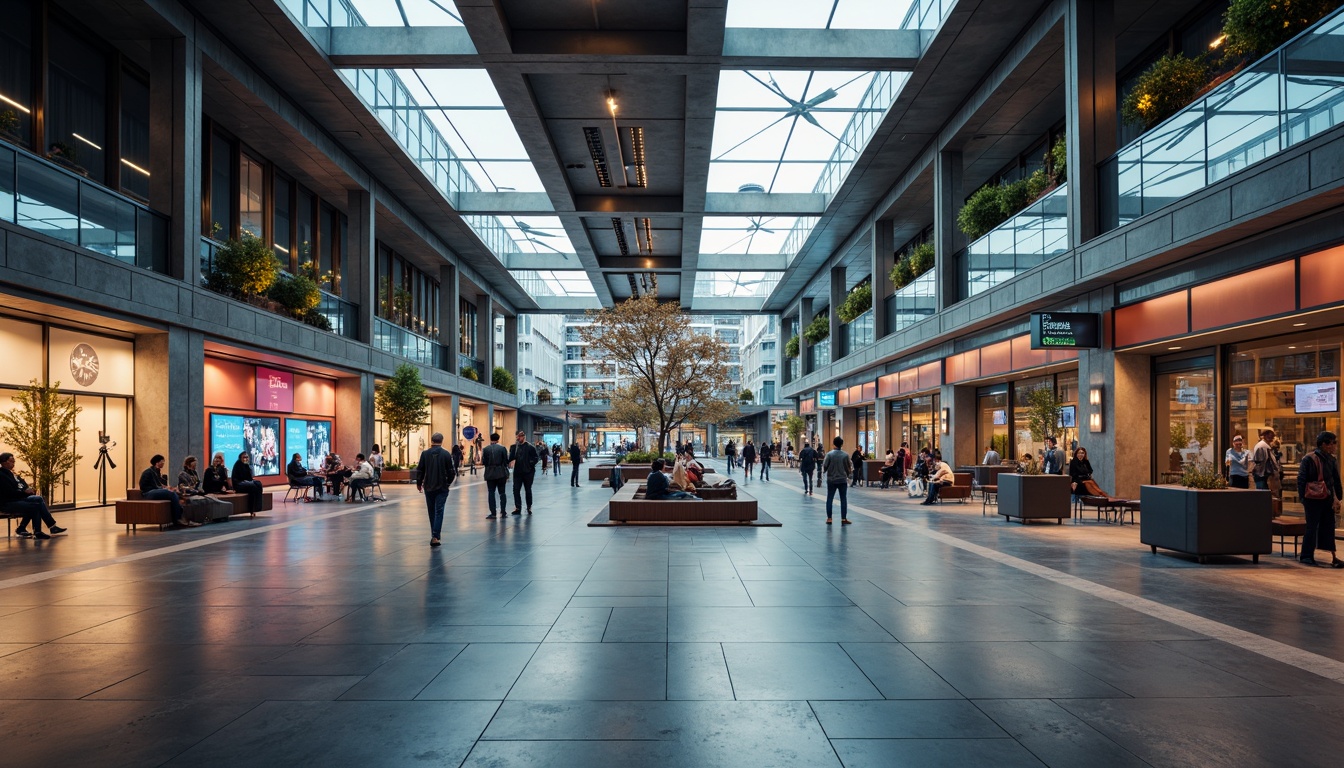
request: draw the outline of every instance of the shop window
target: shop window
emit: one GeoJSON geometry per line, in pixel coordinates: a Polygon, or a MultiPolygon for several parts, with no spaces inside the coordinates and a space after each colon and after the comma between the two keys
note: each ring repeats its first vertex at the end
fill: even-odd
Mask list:
{"type": "Polygon", "coordinates": [[[54,160],[99,183],[106,183],[107,111],[107,59],[104,54],[60,23],[50,25],[47,97],[45,108],[46,134],[46,153],[54,160]]]}
{"type": "Polygon", "coordinates": [[[0,13],[5,21],[0,27],[0,139],[28,146],[32,144],[32,118],[36,108],[33,96],[32,57],[32,4],[27,0],[0,0],[0,13]]]}
{"type": "Polygon", "coordinates": [[[294,186],[291,180],[277,173],[273,180],[273,191],[272,247],[281,265],[292,272],[298,268],[293,257],[293,206],[292,195],[294,186]]]}
{"type": "Polygon", "coordinates": [[[339,264],[337,221],[337,213],[330,205],[322,204],[320,208],[320,234],[318,267],[321,279],[321,287],[333,293],[339,294],[338,282],[339,264]]]}
{"type": "Polygon", "coordinates": [[[1215,427],[1217,418],[1215,375],[1212,359],[1205,357],[1189,361],[1159,362],[1155,388],[1156,410],[1155,430],[1157,473],[1159,482],[1177,482],[1185,466],[1201,461],[1213,463],[1221,453],[1217,448],[1215,427]]]}
{"type": "Polygon", "coordinates": [[[264,185],[264,166],[262,162],[253,158],[246,154],[240,154],[239,169],[239,213],[240,233],[246,232],[257,238],[262,238],[265,230],[263,225],[265,196],[264,185]]]}
{"type": "Polygon", "coordinates": [[[129,72],[123,71],[121,75],[120,132],[119,140],[120,160],[119,164],[120,186],[122,191],[143,201],[149,200],[150,174],[149,170],[150,160],[149,128],[150,92],[148,83],[129,72]]]}
{"type": "Polygon", "coordinates": [[[300,186],[297,190],[295,206],[295,242],[298,249],[297,262],[299,266],[314,260],[314,219],[316,204],[316,198],[312,193],[300,186]]]}
{"type": "Polygon", "coordinates": [[[234,237],[234,221],[231,203],[234,173],[233,144],[225,137],[216,133],[210,137],[210,177],[209,186],[210,198],[209,202],[210,212],[207,234],[219,240],[226,240],[234,237]]]}
{"type": "Polygon", "coordinates": [[[1003,460],[1017,458],[1010,449],[1008,418],[1008,397],[1007,388],[1003,387],[997,391],[983,392],[978,396],[978,439],[976,453],[982,458],[986,449],[992,446],[1003,460]]]}
{"type": "MultiPolygon", "coordinates": [[[[1036,378],[1020,380],[1013,383],[1012,399],[1013,407],[1012,417],[1013,433],[1013,457],[1017,458],[1029,454],[1039,459],[1044,456],[1045,443],[1044,439],[1036,440],[1031,432],[1029,407],[1031,392],[1036,389],[1043,388],[1054,390],[1054,376],[1044,376],[1036,378]]],[[[1061,446],[1067,446],[1066,442],[1061,441],[1061,446]]]]}
{"type": "MultiPolygon", "coordinates": [[[[459,299],[459,352],[468,357],[476,357],[477,343],[477,307],[464,299],[459,299]]],[[[584,355],[581,351],[580,356],[584,355]]]]}
{"type": "Polygon", "coordinates": [[[908,441],[912,450],[917,451],[927,447],[938,448],[939,426],[938,395],[929,395],[910,399],[909,416],[908,441]]]}

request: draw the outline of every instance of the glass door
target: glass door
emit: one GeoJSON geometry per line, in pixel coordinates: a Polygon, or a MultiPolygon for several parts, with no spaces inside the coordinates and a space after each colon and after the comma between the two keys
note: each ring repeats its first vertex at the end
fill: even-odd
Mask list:
{"type": "Polygon", "coordinates": [[[1217,416],[1214,359],[1210,356],[1166,362],[1158,361],[1155,391],[1156,407],[1154,429],[1156,444],[1156,475],[1159,483],[1178,482],[1185,467],[1197,462],[1215,462],[1218,456],[1215,427],[1217,416]]]}

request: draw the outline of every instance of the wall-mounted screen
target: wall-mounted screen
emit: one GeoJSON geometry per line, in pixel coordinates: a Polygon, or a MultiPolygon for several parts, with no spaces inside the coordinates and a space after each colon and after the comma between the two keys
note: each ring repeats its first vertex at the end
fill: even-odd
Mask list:
{"type": "Polygon", "coordinates": [[[1335,413],[1339,411],[1338,381],[1327,381],[1295,385],[1294,402],[1296,414],[1330,413],[1335,413]]]}
{"type": "Polygon", "coordinates": [[[256,409],[261,411],[280,412],[292,412],[294,408],[294,376],[292,372],[257,366],[256,371],[256,409]]]}
{"type": "Polygon", "coordinates": [[[210,417],[210,441],[211,453],[220,452],[224,454],[227,466],[231,466],[242,452],[249,452],[253,475],[258,476],[272,476],[280,474],[283,463],[280,458],[280,418],[244,416],[213,413],[210,417]]]}
{"type": "Polygon", "coordinates": [[[542,434],[542,440],[548,447],[552,447],[556,445],[561,445],[563,449],[563,434],[559,432],[548,432],[542,434]]]}
{"type": "Polygon", "coordinates": [[[1061,408],[1058,426],[1061,428],[1076,428],[1076,406],[1068,405],[1061,408]]]}
{"type": "Polygon", "coordinates": [[[284,461],[286,465],[294,453],[299,453],[301,461],[308,470],[315,471],[322,469],[325,458],[332,450],[332,421],[326,420],[285,419],[285,440],[284,461]]]}
{"type": "Polygon", "coordinates": [[[997,409],[992,412],[992,425],[1007,425],[1006,409],[997,409]]]}

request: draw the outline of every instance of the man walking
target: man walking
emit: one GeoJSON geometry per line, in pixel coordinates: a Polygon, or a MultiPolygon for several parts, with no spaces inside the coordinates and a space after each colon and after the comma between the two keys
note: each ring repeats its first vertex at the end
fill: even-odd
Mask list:
{"type": "Polygon", "coordinates": [[[493,432],[490,436],[490,444],[481,453],[481,460],[483,468],[483,476],[486,483],[490,514],[485,517],[495,519],[497,510],[495,498],[497,493],[499,517],[507,516],[507,505],[506,486],[509,476],[509,451],[499,444],[500,435],[493,432]]]}
{"type": "Polygon", "coordinates": [[[560,473],[560,468],[563,452],[559,444],[555,443],[552,449],[552,462],[554,475],[558,477],[560,473]]]}
{"type": "Polygon", "coordinates": [[[803,481],[804,491],[805,495],[813,495],[813,487],[812,476],[818,461],[818,457],[816,451],[808,444],[804,443],[802,450],[798,453],[798,461],[803,481]]]}
{"type": "Polygon", "coordinates": [[[516,444],[509,449],[509,465],[513,470],[513,492],[514,504],[513,515],[520,515],[522,506],[520,491],[525,491],[527,515],[532,515],[533,496],[532,488],[539,456],[536,448],[526,441],[524,432],[518,431],[516,435],[516,444]]]}
{"type": "Polygon", "coordinates": [[[457,475],[457,466],[453,455],[442,447],[444,437],[442,433],[436,432],[431,437],[431,447],[421,453],[418,463],[417,491],[424,492],[431,531],[430,547],[438,547],[441,543],[441,530],[445,504],[449,494],[450,487],[457,475]]]}
{"type": "Polygon", "coordinates": [[[727,460],[727,474],[730,478],[732,474],[732,469],[736,461],[737,452],[733,440],[728,440],[724,450],[724,454],[727,460]]]}
{"type": "Polygon", "coordinates": [[[583,452],[576,439],[571,445],[569,450],[569,454],[572,467],[571,481],[570,485],[573,487],[580,487],[579,476],[579,468],[582,462],[583,452]]]}
{"type": "Polygon", "coordinates": [[[822,462],[822,469],[826,478],[827,493],[826,510],[826,524],[832,524],[832,508],[834,496],[838,493],[840,497],[841,520],[842,524],[850,524],[847,518],[847,493],[848,483],[853,470],[853,466],[849,456],[843,450],[844,439],[837,435],[833,440],[833,450],[827,453],[822,462]]]}
{"type": "Polygon", "coordinates": [[[749,481],[753,472],[755,463],[757,456],[757,451],[751,440],[748,440],[742,450],[742,456],[745,473],[745,479],[749,481]]]}
{"type": "Polygon", "coordinates": [[[769,481],[770,470],[772,459],[775,449],[772,443],[768,442],[762,445],[760,454],[761,470],[760,479],[769,481]]]}

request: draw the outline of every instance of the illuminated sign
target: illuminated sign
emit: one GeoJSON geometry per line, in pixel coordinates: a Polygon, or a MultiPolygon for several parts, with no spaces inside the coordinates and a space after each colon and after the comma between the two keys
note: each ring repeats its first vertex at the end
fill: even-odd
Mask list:
{"type": "Polygon", "coordinates": [[[283,412],[293,412],[294,376],[292,372],[279,370],[258,366],[256,370],[256,409],[260,411],[283,412]]]}
{"type": "Polygon", "coordinates": [[[1031,314],[1031,349],[1076,349],[1100,347],[1100,315],[1092,313],[1046,312],[1031,314]]]}
{"type": "Polygon", "coordinates": [[[837,404],[837,391],[833,390],[827,391],[818,391],[816,397],[817,408],[836,408],[837,404]]]}

